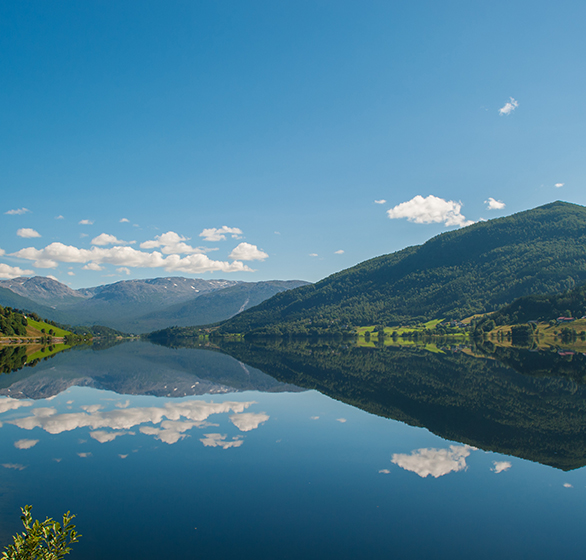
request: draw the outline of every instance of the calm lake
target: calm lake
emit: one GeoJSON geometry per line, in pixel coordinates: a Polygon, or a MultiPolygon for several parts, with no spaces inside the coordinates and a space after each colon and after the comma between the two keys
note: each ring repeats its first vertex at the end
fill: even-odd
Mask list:
{"type": "Polygon", "coordinates": [[[20,528],[20,507],[32,503],[35,518],[58,517],[67,510],[73,511],[82,538],[73,548],[71,559],[237,558],[242,559],[583,558],[586,547],[586,357],[580,354],[490,348],[472,355],[468,349],[363,348],[340,344],[224,344],[221,349],[162,347],[144,341],[116,345],[75,348],[31,367],[0,376],[0,544],[2,549],[20,528]]]}

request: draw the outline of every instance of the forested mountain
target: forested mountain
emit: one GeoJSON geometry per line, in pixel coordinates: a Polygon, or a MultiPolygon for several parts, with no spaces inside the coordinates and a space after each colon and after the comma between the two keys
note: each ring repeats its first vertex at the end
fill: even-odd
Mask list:
{"type": "Polygon", "coordinates": [[[288,332],[309,333],[344,329],[346,325],[392,324],[397,322],[438,318],[461,318],[478,313],[493,311],[517,298],[531,294],[561,292],[586,281],[586,207],[560,201],[507,217],[481,222],[436,236],[421,246],[410,247],[395,253],[375,258],[333,275],[317,283],[279,294],[252,309],[244,312],[220,325],[219,333],[284,334],[288,332]]]}
{"type": "Polygon", "coordinates": [[[586,314],[586,283],[571,290],[566,291],[560,294],[543,294],[527,296],[518,299],[489,316],[488,320],[494,320],[496,325],[524,323],[530,321],[547,321],[562,316],[567,317],[580,318],[586,314]]]}

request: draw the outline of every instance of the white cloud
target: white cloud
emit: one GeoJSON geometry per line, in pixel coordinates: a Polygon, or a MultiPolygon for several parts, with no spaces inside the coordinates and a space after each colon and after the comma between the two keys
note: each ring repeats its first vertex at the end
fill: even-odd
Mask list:
{"type": "Polygon", "coordinates": [[[317,420],[321,417],[317,416],[311,416],[310,419],[313,420],[317,420]]]}
{"type": "Polygon", "coordinates": [[[386,200],[385,199],[382,199],[378,200],[374,200],[375,204],[381,204],[381,205],[386,203],[386,200]]]}
{"type": "Polygon", "coordinates": [[[37,238],[42,236],[35,230],[31,228],[21,228],[17,230],[17,236],[24,238],[37,238]]]}
{"type": "Polygon", "coordinates": [[[242,437],[236,437],[232,438],[232,441],[225,441],[227,436],[222,434],[216,433],[209,434],[205,434],[204,438],[201,438],[200,441],[207,447],[220,447],[224,449],[240,447],[243,443],[242,437]]]}
{"type": "Polygon", "coordinates": [[[510,101],[506,102],[504,106],[500,108],[498,112],[501,116],[505,115],[509,115],[511,113],[518,107],[519,103],[514,98],[510,97],[510,101]]]}
{"type": "Polygon", "coordinates": [[[430,195],[425,198],[420,195],[416,195],[413,199],[399,204],[386,212],[390,219],[395,219],[406,218],[411,222],[422,224],[435,223],[443,223],[447,226],[457,226],[461,227],[473,224],[475,222],[467,220],[461,213],[462,203],[453,201],[447,201],[441,198],[430,195]]]}
{"type": "Polygon", "coordinates": [[[6,255],[5,254],[5,250],[4,250],[0,248],[0,256],[6,255]]]}
{"type": "Polygon", "coordinates": [[[90,452],[78,452],[77,455],[82,458],[87,458],[92,456],[92,453],[90,452]]]}
{"type": "Polygon", "coordinates": [[[129,220],[127,218],[123,218],[119,220],[119,223],[129,223],[129,220]]]}
{"type": "Polygon", "coordinates": [[[75,273],[73,271],[69,271],[66,273],[70,276],[75,276],[75,273]]]}
{"type": "Polygon", "coordinates": [[[169,272],[183,272],[195,274],[214,271],[233,272],[252,271],[249,267],[238,261],[228,262],[211,260],[206,255],[198,254],[193,254],[182,258],[175,254],[165,257],[158,251],[150,253],[137,250],[130,247],[115,246],[110,248],[103,248],[94,246],[90,249],[82,249],[72,246],[65,245],[59,242],[55,242],[42,249],[37,249],[30,247],[22,249],[11,255],[20,258],[34,261],[34,265],[39,268],[56,268],[60,262],[73,263],[80,263],[109,264],[134,268],[163,268],[169,272]]]}
{"type": "Polygon", "coordinates": [[[18,267],[13,267],[4,263],[0,263],[0,278],[11,279],[16,278],[22,276],[29,276],[34,274],[34,271],[26,269],[24,270],[18,267]]]}
{"type": "Polygon", "coordinates": [[[115,270],[120,274],[130,275],[131,272],[129,268],[127,267],[121,267],[115,270]]]}
{"type": "Polygon", "coordinates": [[[22,471],[23,470],[27,467],[26,466],[21,464],[11,463],[4,463],[3,465],[2,463],[2,467],[9,469],[13,469],[22,471]]]}
{"type": "Polygon", "coordinates": [[[120,408],[122,409],[127,408],[130,406],[130,400],[127,400],[123,402],[119,402],[115,404],[115,407],[120,408]]]}
{"type": "Polygon", "coordinates": [[[82,269],[84,270],[101,271],[105,268],[101,266],[96,263],[92,262],[90,262],[83,266],[82,269]]]}
{"type": "Polygon", "coordinates": [[[467,468],[465,459],[469,456],[471,447],[453,445],[448,449],[442,449],[426,448],[415,450],[410,454],[393,454],[391,462],[406,470],[413,472],[424,478],[430,475],[436,478],[443,476],[451,472],[457,472],[467,468]]]}
{"type": "Polygon", "coordinates": [[[91,244],[100,246],[113,245],[126,245],[136,243],[133,241],[128,242],[124,241],[118,239],[113,235],[103,233],[91,240],[91,244]]]}
{"type": "Polygon", "coordinates": [[[269,255],[260,249],[255,245],[250,244],[245,242],[242,242],[236,247],[231,251],[229,258],[237,260],[243,260],[247,261],[256,260],[264,261],[269,255]]]}
{"type": "Polygon", "coordinates": [[[489,196],[488,200],[484,201],[487,206],[488,211],[489,210],[498,210],[502,209],[506,206],[505,203],[499,200],[495,200],[494,198],[490,197],[489,196]]]}
{"type": "Polygon", "coordinates": [[[309,256],[312,257],[318,257],[318,254],[316,253],[310,253],[309,256]]]}
{"type": "Polygon", "coordinates": [[[390,474],[390,470],[388,469],[382,469],[378,471],[378,473],[383,474],[390,474]]]}
{"type": "Polygon", "coordinates": [[[267,421],[270,417],[265,413],[251,413],[250,412],[246,413],[234,414],[229,417],[233,424],[241,431],[245,432],[257,429],[259,425],[267,421]]]}
{"type": "Polygon", "coordinates": [[[494,461],[493,463],[494,467],[491,470],[497,474],[509,470],[512,466],[512,464],[508,461],[494,461]]]}
{"type": "Polygon", "coordinates": [[[54,277],[56,276],[50,275],[46,275],[46,277],[56,281],[59,282],[58,278],[54,277]]]}
{"type": "Polygon", "coordinates": [[[82,219],[84,220],[79,221],[79,225],[93,225],[95,221],[87,219],[82,219]]]}
{"type": "Polygon", "coordinates": [[[192,247],[184,242],[190,239],[182,236],[174,232],[170,231],[158,236],[156,236],[154,240],[147,241],[140,244],[140,248],[145,249],[161,248],[161,252],[164,254],[203,254],[213,249],[202,247],[192,247]]]}
{"type": "Polygon", "coordinates": [[[17,449],[29,449],[35,446],[39,441],[39,440],[26,439],[22,439],[15,442],[14,445],[17,449]]]}
{"type": "Polygon", "coordinates": [[[119,457],[122,459],[126,459],[128,456],[128,454],[119,454],[119,457]]]}
{"type": "Polygon", "coordinates": [[[563,487],[568,488],[573,488],[573,485],[569,483],[565,483],[564,482],[563,487]]]}
{"type": "Polygon", "coordinates": [[[343,250],[338,250],[333,254],[340,254],[338,255],[344,254],[345,251],[343,250]]]}
{"type": "Polygon", "coordinates": [[[231,235],[231,237],[235,239],[239,239],[242,235],[242,231],[238,228],[232,228],[225,226],[220,227],[222,228],[211,228],[205,229],[198,235],[206,240],[206,241],[213,242],[224,240],[226,239],[226,235],[231,235]]]}
{"type": "Polygon", "coordinates": [[[27,213],[31,212],[30,211],[29,209],[23,207],[23,208],[8,210],[10,211],[5,212],[6,215],[21,215],[27,213]]]}
{"type": "Polygon", "coordinates": [[[565,183],[556,183],[555,186],[556,188],[560,188],[564,186],[565,183]]]}
{"type": "Polygon", "coordinates": [[[58,220],[64,219],[64,216],[63,215],[59,215],[54,218],[58,220]]]}
{"type": "Polygon", "coordinates": [[[30,400],[26,400],[14,399],[10,397],[0,397],[0,414],[6,412],[10,410],[15,410],[22,407],[29,407],[33,405],[34,401],[30,400]]]}
{"type": "Polygon", "coordinates": [[[134,432],[125,431],[109,432],[102,430],[98,430],[96,431],[90,432],[90,436],[94,439],[101,443],[105,443],[113,441],[117,437],[125,435],[134,435],[134,432]]]}
{"type": "Polygon", "coordinates": [[[339,418],[337,419],[335,420],[341,423],[345,423],[348,421],[344,418],[339,418]]]}

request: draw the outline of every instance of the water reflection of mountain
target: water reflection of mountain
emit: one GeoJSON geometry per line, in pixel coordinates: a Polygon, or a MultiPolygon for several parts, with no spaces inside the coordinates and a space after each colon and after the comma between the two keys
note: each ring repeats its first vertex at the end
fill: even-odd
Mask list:
{"type": "Polygon", "coordinates": [[[345,346],[297,344],[241,343],[222,343],[222,349],[239,360],[263,371],[283,382],[317,390],[332,397],[375,414],[399,420],[412,425],[425,427],[439,436],[484,449],[520,457],[565,470],[586,466],[586,386],[582,383],[586,377],[586,358],[581,355],[537,354],[515,349],[496,352],[489,357],[476,358],[461,352],[441,354],[396,348],[373,349],[345,346]],[[518,371],[502,362],[517,366],[518,371]]]}
{"type": "Polygon", "coordinates": [[[295,391],[300,389],[282,383],[252,367],[248,367],[223,354],[196,349],[173,349],[142,342],[131,342],[111,346],[77,347],[32,367],[27,367],[0,377],[0,395],[22,398],[40,399],[58,394],[71,386],[84,386],[113,391],[122,394],[138,394],[176,397],[253,390],[268,392],[295,391]]]}

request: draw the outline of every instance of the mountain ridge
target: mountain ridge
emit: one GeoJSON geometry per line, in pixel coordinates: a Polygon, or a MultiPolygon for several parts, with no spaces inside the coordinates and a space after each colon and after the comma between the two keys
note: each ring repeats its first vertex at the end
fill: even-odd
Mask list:
{"type": "Polygon", "coordinates": [[[373,258],[330,276],[317,283],[279,294],[219,325],[218,333],[249,333],[258,334],[315,333],[331,330],[343,330],[346,325],[392,324],[404,321],[433,319],[443,317],[459,319],[476,314],[493,311],[519,297],[535,293],[560,292],[586,281],[586,207],[558,201],[534,209],[472,225],[435,236],[422,245],[409,247],[397,252],[373,258]]]}

